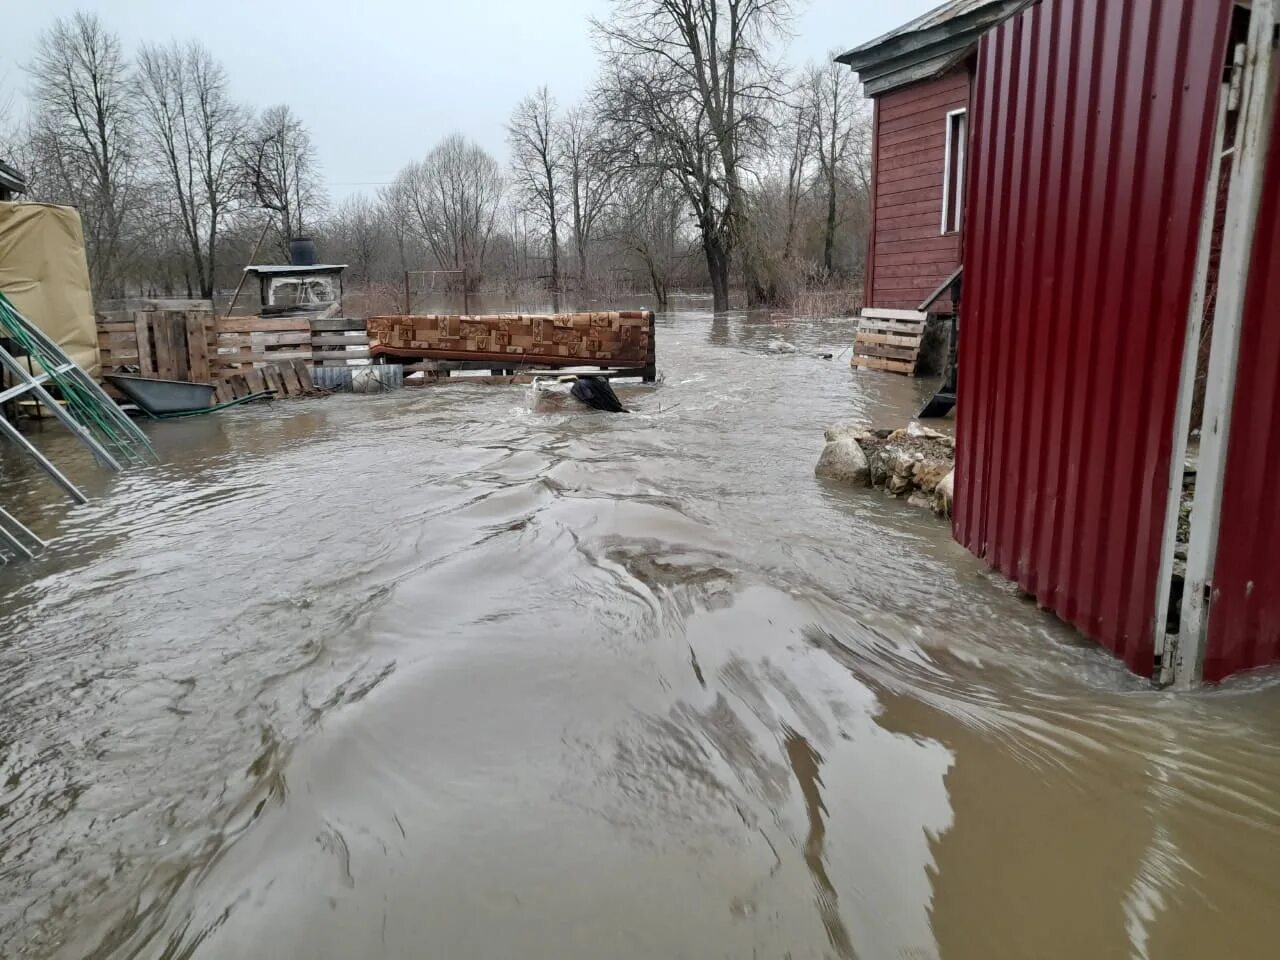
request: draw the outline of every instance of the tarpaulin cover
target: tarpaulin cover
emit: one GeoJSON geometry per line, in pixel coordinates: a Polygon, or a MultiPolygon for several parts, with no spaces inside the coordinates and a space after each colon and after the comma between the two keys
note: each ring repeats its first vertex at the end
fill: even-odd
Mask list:
{"type": "Polygon", "coordinates": [[[72,207],[33,203],[0,202],[0,289],[23,315],[62,348],[72,360],[90,373],[96,373],[99,363],[96,327],[81,222],[78,212],[72,207]]]}

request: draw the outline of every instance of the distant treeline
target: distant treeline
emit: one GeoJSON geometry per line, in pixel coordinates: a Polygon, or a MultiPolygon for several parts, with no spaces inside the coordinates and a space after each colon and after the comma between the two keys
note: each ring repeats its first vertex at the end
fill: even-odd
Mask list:
{"type": "Polygon", "coordinates": [[[742,288],[752,303],[788,304],[819,289],[859,284],[864,260],[870,158],[869,113],[849,71],[830,62],[789,70],[771,55],[793,14],[785,0],[701,0],[613,0],[609,19],[591,23],[601,54],[598,81],[583,102],[565,107],[543,86],[514,107],[506,132],[511,153],[507,166],[458,133],[447,136],[422,159],[409,159],[390,186],[334,204],[326,194],[313,137],[287,104],[258,108],[232,100],[224,67],[201,42],[145,45],[130,53],[99,15],[84,13],[51,22],[26,65],[28,112],[0,128],[0,154],[28,177],[30,199],[75,204],[81,211],[94,290],[101,299],[139,295],[210,296],[235,284],[258,239],[266,237],[259,260],[282,260],[295,236],[315,237],[326,260],[350,263],[350,280],[370,287],[397,284],[407,270],[464,270],[473,289],[588,293],[643,285],[662,303],[675,287],[712,289],[717,308],[727,308],[730,286],[742,288]]]}

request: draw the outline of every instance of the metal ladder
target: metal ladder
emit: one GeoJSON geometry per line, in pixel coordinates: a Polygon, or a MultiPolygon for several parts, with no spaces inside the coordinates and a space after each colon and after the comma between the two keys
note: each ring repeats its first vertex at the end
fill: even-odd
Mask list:
{"type": "MultiPolygon", "coordinates": [[[[0,407],[27,395],[35,399],[90,449],[101,465],[119,472],[126,466],[154,461],[157,455],[145,435],[84,370],[55,343],[26,318],[0,292],[0,337],[40,367],[40,374],[22,364],[4,343],[0,343],[0,366],[15,384],[0,391],[0,407]],[[55,387],[63,397],[61,402],[53,397],[45,385],[55,387]]],[[[86,503],[88,498],[8,420],[0,415],[0,432],[33,459],[77,503],[86,503]]],[[[47,544],[5,510],[0,507],[0,548],[7,546],[9,554],[30,559],[47,544]]],[[[0,563],[5,561],[5,552],[0,552],[0,563]]]]}

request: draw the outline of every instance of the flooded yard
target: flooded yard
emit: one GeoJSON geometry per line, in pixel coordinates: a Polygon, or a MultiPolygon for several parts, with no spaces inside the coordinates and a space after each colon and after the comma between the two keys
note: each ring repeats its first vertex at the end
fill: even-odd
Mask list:
{"type": "Polygon", "coordinates": [[[849,371],[846,357],[820,360],[852,342],[852,321],[770,322],[767,318],[686,313],[658,319],[660,386],[619,388],[630,415],[531,410],[528,386],[456,386],[278,403],[150,429],[163,463],[116,477],[100,473],[52,429],[43,440],[94,497],[70,510],[46,479],[6,455],[0,501],[56,545],[42,561],[0,569],[0,956],[46,958],[886,958],[1275,957],[1280,886],[1280,686],[1262,676],[1189,696],[1155,691],[1030,603],[952,541],[943,521],[877,493],[818,482],[812,474],[826,425],[859,416],[896,427],[926,398],[933,384],[849,371]]]}

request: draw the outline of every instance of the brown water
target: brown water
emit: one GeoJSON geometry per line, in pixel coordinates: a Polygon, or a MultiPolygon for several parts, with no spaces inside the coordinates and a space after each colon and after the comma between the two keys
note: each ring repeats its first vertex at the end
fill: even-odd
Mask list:
{"type": "Polygon", "coordinates": [[[68,512],[49,483],[8,458],[3,500],[57,544],[48,558],[0,572],[0,956],[74,958],[946,958],[1273,957],[1280,953],[1280,686],[1258,677],[1192,696],[1154,692],[1030,605],[961,549],[933,516],[874,494],[826,485],[812,477],[824,425],[856,414],[901,423],[928,386],[814,358],[851,342],[850,324],[684,316],[660,320],[661,386],[623,390],[633,415],[530,411],[528,387],[453,387],[276,404],[152,430],[163,464],[114,478],[98,473],[51,430],[46,440],[96,497],[68,512]],[[778,336],[801,347],[793,357],[766,352],[778,336]]]}

